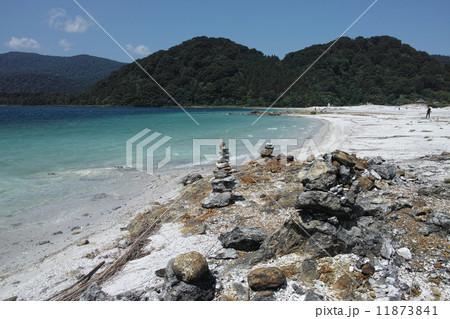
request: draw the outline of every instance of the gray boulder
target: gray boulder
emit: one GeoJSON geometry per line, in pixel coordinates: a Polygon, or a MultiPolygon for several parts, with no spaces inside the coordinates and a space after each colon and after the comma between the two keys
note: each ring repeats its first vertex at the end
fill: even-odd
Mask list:
{"type": "Polygon", "coordinates": [[[324,297],[318,294],[311,290],[307,290],[304,301],[323,301],[324,299],[324,297]]]}
{"type": "Polygon", "coordinates": [[[305,187],[310,190],[319,190],[326,191],[337,184],[337,168],[333,166],[325,161],[321,160],[315,160],[310,167],[305,169],[299,173],[299,178],[305,187]]]}
{"type": "Polygon", "coordinates": [[[377,157],[371,157],[367,159],[368,166],[369,165],[380,165],[384,162],[386,161],[380,156],[375,156],[377,157]]]}
{"type": "Polygon", "coordinates": [[[221,178],[217,178],[213,177],[210,181],[211,184],[213,189],[213,192],[230,192],[235,188],[239,186],[240,186],[240,184],[234,176],[226,176],[228,177],[221,178]]]}
{"type": "Polygon", "coordinates": [[[376,171],[381,177],[382,178],[386,180],[390,180],[394,178],[396,175],[397,168],[396,165],[392,164],[383,164],[379,165],[374,165],[370,166],[370,168],[376,171]]]}
{"type": "Polygon", "coordinates": [[[82,301],[105,301],[107,298],[106,294],[102,291],[100,286],[95,282],[94,282],[82,293],[79,300],[82,301]]]}
{"type": "Polygon", "coordinates": [[[384,239],[382,245],[380,253],[383,258],[388,259],[389,259],[394,255],[395,251],[395,250],[391,244],[388,240],[384,239]]]}
{"type": "Polygon", "coordinates": [[[232,203],[232,196],[230,192],[221,192],[223,193],[217,192],[213,192],[201,202],[202,207],[207,208],[214,208],[223,207],[227,206],[232,203]]]}
{"type": "Polygon", "coordinates": [[[350,217],[350,214],[352,211],[351,203],[348,203],[340,197],[323,191],[310,191],[299,193],[295,204],[295,208],[299,209],[312,215],[323,214],[340,217],[350,217]]]}
{"type": "Polygon", "coordinates": [[[397,254],[402,257],[406,260],[410,260],[412,257],[412,255],[410,251],[407,247],[402,247],[397,250],[397,254]]]}
{"type": "Polygon", "coordinates": [[[437,231],[442,229],[446,231],[448,233],[450,233],[450,216],[448,213],[442,212],[432,212],[428,218],[426,222],[432,229],[430,230],[435,231],[437,231]]]}
{"type": "Polygon", "coordinates": [[[277,256],[282,256],[299,250],[304,242],[307,240],[308,236],[302,228],[297,220],[291,219],[284,222],[283,226],[278,229],[265,239],[258,250],[249,254],[243,258],[242,262],[252,265],[259,263],[261,261],[265,261],[277,256]]]}
{"type": "Polygon", "coordinates": [[[192,173],[187,175],[182,178],[181,183],[185,186],[193,183],[203,178],[201,174],[197,173],[192,173]]]}
{"type": "Polygon", "coordinates": [[[244,227],[239,225],[229,232],[221,234],[219,238],[224,248],[233,248],[237,250],[246,251],[253,251],[259,249],[261,244],[268,235],[268,233],[263,229],[259,227],[251,228],[244,227]]]}
{"type": "Polygon", "coordinates": [[[338,169],[338,180],[340,184],[349,185],[353,184],[352,183],[353,178],[355,175],[353,169],[348,168],[347,166],[341,165],[338,169]]]}
{"type": "Polygon", "coordinates": [[[418,194],[422,196],[430,196],[438,198],[446,199],[450,198],[450,186],[449,184],[445,184],[439,185],[440,184],[436,184],[431,186],[425,187],[419,189],[418,194]]]}
{"type": "Polygon", "coordinates": [[[367,215],[372,216],[383,217],[392,211],[400,209],[408,206],[409,204],[398,201],[391,200],[384,197],[367,197],[359,195],[356,199],[356,204],[357,208],[361,211],[361,215],[367,215]]]}

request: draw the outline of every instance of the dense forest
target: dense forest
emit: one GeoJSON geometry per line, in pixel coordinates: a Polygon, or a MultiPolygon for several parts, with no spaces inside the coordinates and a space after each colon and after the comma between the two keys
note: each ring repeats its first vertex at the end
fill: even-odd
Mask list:
{"type": "Polygon", "coordinates": [[[432,57],[441,62],[448,64],[450,64],[450,56],[436,55],[431,55],[432,57]]]}
{"type": "MultiPolygon", "coordinates": [[[[364,103],[389,104],[403,104],[423,99],[430,103],[437,101],[442,105],[450,103],[450,64],[444,63],[441,57],[433,57],[424,52],[420,52],[392,37],[383,36],[368,38],[341,38],[289,91],[275,106],[299,107],[315,105],[351,105],[364,103]]],[[[186,106],[197,105],[231,105],[268,106],[327,49],[331,43],[313,46],[288,54],[281,60],[275,56],[270,56],[223,38],[196,37],[164,51],[159,51],[138,61],[177,101],[186,106]]],[[[175,105],[135,63],[125,65],[94,85],[87,91],[74,94],[20,94],[12,93],[0,95],[0,104],[73,104],[151,106],[170,106],[175,105]]]]}
{"type": "Polygon", "coordinates": [[[114,61],[87,55],[81,55],[70,57],[65,57],[49,56],[32,53],[14,52],[8,52],[10,53],[0,54],[0,92],[5,93],[63,93],[84,91],[90,88],[93,84],[106,77],[112,72],[120,68],[124,63],[114,61]]]}

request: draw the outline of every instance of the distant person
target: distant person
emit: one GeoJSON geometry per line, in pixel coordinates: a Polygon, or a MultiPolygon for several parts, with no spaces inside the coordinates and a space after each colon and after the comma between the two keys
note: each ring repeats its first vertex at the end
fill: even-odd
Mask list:
{"type": "Polygon", "coordinates": [[[432,107],[428,106],[426,114],[426,118],[429,119],[430,119],[431,113],[431,108],[432,107]]]}

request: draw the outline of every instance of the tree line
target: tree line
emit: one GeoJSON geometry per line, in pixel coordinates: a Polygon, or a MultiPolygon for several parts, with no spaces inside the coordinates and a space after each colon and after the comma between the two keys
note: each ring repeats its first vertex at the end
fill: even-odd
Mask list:
{"type": "MultiPolygon", "coordinates": [[[[400,105],[423,99],[430,103],[438,102],[442,105],[450,103],[450,65],[424,52],[418,51],[397,39],[386,36],[368,38],[358,37],[354,39],[342,38],[300,79],[275,106],[280,107],[303,107],[317,105],[352,105],[366,103],[400,105]]],[[[164,51],[159,51],[137,61],[183,106],[206,105],[268,106],[326,50],[331,43],[312,46],[286,55],[282,60],[275,56],[270,56],[223,38],[196,37],[164,51]]],[[[173,102],[135,63],[125,65],[94,85],[87,91],[68,94],[0,94],[0,104],[49,104],[139,106],[174,106],[173,102]]]]}

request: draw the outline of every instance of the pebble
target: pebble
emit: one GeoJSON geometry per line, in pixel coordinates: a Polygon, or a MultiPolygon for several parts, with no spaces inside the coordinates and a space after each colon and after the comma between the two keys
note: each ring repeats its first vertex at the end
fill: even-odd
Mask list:
{"type": "Polygon", "coordinates": [[[375,267],[371,264],[369,263],[365,263],[361,268],[363,274],[366,275],[373,275],[375,271],[375,267]]]}
{"type": "Polygon", "coordinates": [[[402,257],[406,260],[410,260],[412,257],[410,250],[406,247],[403,247],[397,250],[397,254],[402,257]]]}
{"type": "Polygon", "coordinates": [[[122,249],[124,249],[128,247],[131,243],[128,238],[123,238],[125,239],[120,240],[118,244],[118,247],[122,249]]]}
{"type": "Polygon", "coordinates": [[[390,285],[394,285],[395,283],[395,279],[391,277],[386,277],[386,284],[390,285]]]}
{"type": "Polygon", "coordinates": [[[89,240],[85,239],[83,240],[82,240],[76,244],[78,245],[76,246],[81,246],[89,244],[89,240]]]}

